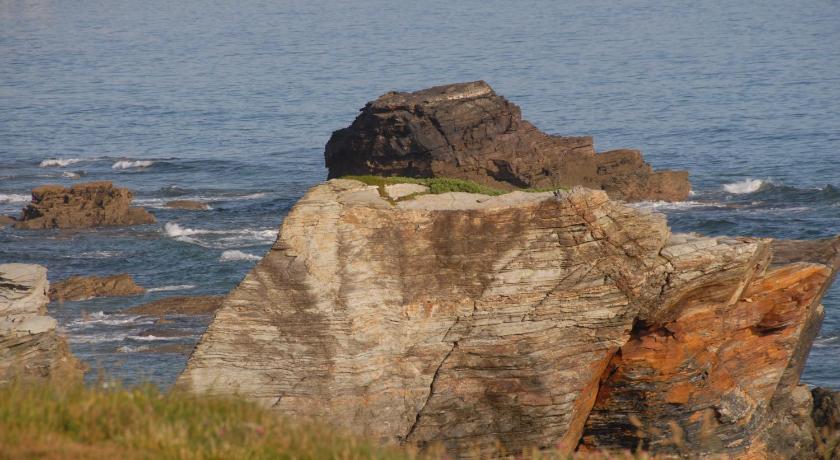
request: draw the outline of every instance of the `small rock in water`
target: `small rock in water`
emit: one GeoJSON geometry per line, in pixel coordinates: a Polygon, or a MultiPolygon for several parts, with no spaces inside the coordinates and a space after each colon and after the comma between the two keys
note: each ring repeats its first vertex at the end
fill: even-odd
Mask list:
{"type": "Polygon", "coordinates": [[[208,210],[209,206],[205,203],[197,201],[191,200],[175,200],[164,203],[167,208],[187,210],[208,210]]]}
{"type": "Polygon", "coordinates": [[[133,196],[132,192],[127,189],[114,187],[110,181],[102,181],[74,185],[68,189],[58,185],[45,185],[33,189],[31,203],[24,208],[22,216],[15,224],[16,229],[49,229],[53,228],[76,229],[103,226],[125,226],[154,223],[156,218],[143,208],[130,206],[133,196]]]}
{"type": "Polygon", "coordinates": [[[63,302],[68,301],[84,300],[97,297],[110,297],[139,295],[145,292],[144,288],[136,284],[128,273],[101,277],[93,276],[74,276],[60,282],[54,283],[49,292],[50,300],[63,302]]]}
{"type": "Polygon", "coordinates": [[[212,314],[218,309],[224,296],[173,296],[126,309],[123,313],[149,315],[158,315],[158,316],[175,314],[196,315],[212,314]]]}

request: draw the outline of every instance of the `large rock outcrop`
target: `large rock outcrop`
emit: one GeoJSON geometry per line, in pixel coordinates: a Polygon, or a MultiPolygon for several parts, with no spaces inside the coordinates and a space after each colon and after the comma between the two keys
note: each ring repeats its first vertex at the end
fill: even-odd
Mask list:
{"type": "Polygon", "coordinates": [[[48,229],[53,228],[74,229],[104,226],[124,226],[155,223],[154,217],[143,208],[130,206],[133,196],[132,192],[127,189],[114,187],[110,181],[100,181],[73,185],[70,189],[57,185],[46,185],[35,188],[32,192],[32,202],[24,208],[21,218],[14,224],[15,228],[28,229],[48,229]]]}
{"type": "Polygon", "coordinates": [[[63,379],[80,377],[83,367],[70,353],[66,341],[56,330],[56,320],[47,315],[48,291],[47,270],[40,265],[20,264],[0,264],[0,384],[6,383],[13,379],[43,379],[54,377],[63,379]]]}
{"type": "Polygon", "coordinates": [[[440,442],[456,456],[492,455],[532,448],[636,448],[639,443],[659,454],[691,452],[744,457],[767,451],[767,434],[776,419],[771,406],[791,406],[779,396],[796,384],[822,313],[819,300],[836,271],[836,258],[803,259],[769,239],[708,237],[670,233],[663,215],[635,210],[609,200],[604,192],[578,188],[566,193],[514,193],[493,197],[465,193],[427,194],[398,202],[376,187],[349,180],[333,180],[310,190],[286,217],[274,247],[225,299],[177,383],[193,391],[227,394],[239,393],[290,416],[320,417],[339,426],[387,442],[426,444],[440,442]],[[658,441],[657,434],[683,440],[675,444],[658,441]]]}
{"type": "Polygon", "coordinates": [[[368,175],[462,178],[505,189],[522,188],[550,188],[580,186],[604,190],[613,198],[628,201],[653,200],[678,201],[686,199],[691,189],[686,171],[654,171],[637,150],[617,150],[596,154],[591,137],[566,137],[547,135],[522,118],[520,108],[497,94],[483,81],[435,87],[411,93],[388,93],[367,104],[350,127],[334,132],[326,147],[325,156],[330,178],[352,175],[368,175]]]}

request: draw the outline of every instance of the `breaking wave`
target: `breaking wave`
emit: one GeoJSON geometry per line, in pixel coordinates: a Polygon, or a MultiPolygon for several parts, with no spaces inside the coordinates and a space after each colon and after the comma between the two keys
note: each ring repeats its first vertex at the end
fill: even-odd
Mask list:
{"type": "Polygon", "coordinates": [[[754,193],[760,190],[769,183],[759,179],[747,179],[736,182],[725,184],[723,186],[724,191],[733,194],[745,194],[754,193]]]}
{"type": "Polygon", "coordinates": [[[188,290],[193,289],[197,286],[193,285],[188,285],[174,285],[151,288],[147,289],[146,292],[164,292],[173,291],[188,290]]]}
{"type": "Polygon", "coordinates": [[[29,195],[15,194],[0,194],[0,203],[28,203],[31,199],[29,195]]]}
{"type": "Polygon", "coordinates": [[[117,170],[122,170],[138,168],[146,168],[155,163],[149,160],[122,160],[116,162],[112,165],[112,169],[117,170]]]}
{"type": "Polygon", "coordinates": [[[277,235],[277,229],[247,229],[225,230],[191,229],[193,228],[183,227],[174,222],[167,222],[164,226],[164,231],[166,235],[176,240],[209,248],[216,248],[220,249],[257,244],[264,244],[273,243],[277,235]]]}
{"type": "Polygon", "coordinates": [[[39,163],[39,167],[43,168],[54,167],[64,167],[83,161],[83,159],[79,158],[58,158],[54,159],[45,159],[39,163]]]}
{"type": "Polygon", "coordinates": [[[260,260],[262,257],[236,250],[226,250],[220,255],[219,261],[253,261],[260,260]]]}

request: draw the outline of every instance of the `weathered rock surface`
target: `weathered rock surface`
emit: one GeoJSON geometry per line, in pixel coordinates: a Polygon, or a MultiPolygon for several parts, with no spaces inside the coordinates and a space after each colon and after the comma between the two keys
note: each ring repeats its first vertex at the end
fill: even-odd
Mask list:
{"type": "Polygon", "coordinates": [[[56,321],[46,313],[48,283],[45,268],[39,265],[21,264],[0,264],[0,384],[6,383],[13,379],[40,379],[52,377],[69,378],[81,377],[83,367],[70,353],[66,341],[56,330],[56,321]]]}
{"type": "Polygon", "coordinates": [[[131,296],[143,294],[146,289],[136,284],[130,274],[118,274],[109,276],[74,276],[53,284],[49,292],[49,299],[55,301],[69,301],[84,300],[99,297],[108,297],[131,296]]]}
{"type": "Polygon", "coordinates": [[[582,186],[604,190],[613,198],[629,201],[652,200],[678,201],[686,199],[690,191],[688,173],[683,171],[654,171],[637,150],[617,150],[596,154],[591,137],[566,137],[547,135],[522,118],[520,108],[497,94],[483,81],[435,87],[412,93],[388,93],[367,104],[350,127],[334,132],[325,149],[325,156],[330,178],[368,174],[390,176],[433,177],[452,177],[472,180],[487,185],[508,189],[582,186]]]}
{"type": "Polygon", "coordinates": [[[161,316],[178,314],[189,315],[204,315],[214,313],[220,306],[224,296],[173,296],[126,309],[124,312],[130,314],[157,315],[161,316]]]}
{"type": "Polygon", "coordinates": [[[124,226],[155,223],[154,217],[143,208],[130,206],[133,195],[128,189],[114,187],[110,181],[77,184],[68,189],[58,185],[47,185],[35,188],[32,193],[32,202],[24,208],[21,218],[13,225],[17,228],[26,229],[44,229],[55,228],[74,229],[104,226],[124,226]]]}
{"type": "Polygon", "coordinates": [[[187,210],[208,210],[209,206],[205,203],[197,201],[191,200],[173,200],[165,203],[165,207],[169,208],[187,210]]]}
{"type": "Polygon", "coordinates": [[[662,215],[635,210],[609,200],[604,192],[584,189],[553,193],[514,193],[493,197],[463,193],[424,195],[398,202],[381,197],[377,188],[348,180],[333,180],[310,190],[285,218],[277,243],[225,300],[192,355],[178,385],[194,391],[226,394],[239,393],[290,416],[318,417],[355,432],[388,442],[441,443],[456,456],[514,454],[525,448],[636,448],[640,443],[656,453],[740,456],[768,453],[767,434],[783,410],[794,410],[795,402],[781,397],[796,387],[801,367],[821,318],[820,298],[835,274],[836,258],[814,260],[780,248],[776,256],[773,240],[671,234],[662,215]]]}

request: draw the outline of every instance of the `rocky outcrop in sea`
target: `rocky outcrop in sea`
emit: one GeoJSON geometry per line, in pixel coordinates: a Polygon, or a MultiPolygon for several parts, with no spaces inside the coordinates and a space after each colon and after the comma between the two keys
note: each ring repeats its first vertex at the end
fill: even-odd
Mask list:
{"type": "Polygon", "coordinates": [[[321,419],[347,430],[389,443],[442,444],[453,456],[493,456],[534,447],[571,450],[644,448],[654,454],[766,458],[808,455],[815,433],[806,424],[811,395],[798,379],[824,312],[820,301],[838,268],[837,240],[806,242],[671,233],[663,215],[628,207],[609,199],[605,191],[585,189],[538,193],[514,192],[494,197],[467,193],[419,193],[397,201],[386,189],[339,178],[312,188],[287,215],[273,248],[225,299],[177,382],[180,387],[199,392],[242,395],[289,416],[321,419]]]}
{"type": "Polygon", "coordinates": [[[411,93],[390,92],[367,104],[349,127],[334,132],[326,146],[325,156],[330,178],[357,175],[428,177],[448,177],[472,180],[482,184],[506,189],[523,188],[551,188],[581,186],[605,190],[611,198],[629,201],[653,200],[680,201],[688,197],[690,190],[687,171],[655,171],[643,159],[640,151],[626,149],[595,153],[592,137],[566,137],[545,134],[522,118],[520,108],[494,92],[486,82],[478,81],[435,87],[411,93]]]}
{"type": "Polygon", "coordinates": [[[83,300],[99,297],[112,297],[142,295],[146,290],[142,287],[137,285],[131,275],[123,273],[109,276],[74,276],[53,284],[48,292],[50,300],[61,302],[83,300]]]}
{"type": "Polygon", "coordinates": [[[83,367],[69,351],[66,341],[56,329],[57,324],[56,320],[47,315],[48,292],[47,269],[39,265],[25,264],[0,264],[0,385],[15,380],[59,378],[64,379],[81,378],[83,367]]]}
{"type": "Polygon", "coordinates": [[[130,207],[134,195],[128,189],[115,187],[108,181],[77,184],[65,189],[59,185],[46,185],[35,188],[32,192],[32,202],[25,207],[21,216],[13,226],[22,229],[46,229],[55,228],[70,229],[89,228],[101,226],[124,226],[155,223],[155,217],[141,207],[130,207]]]}

